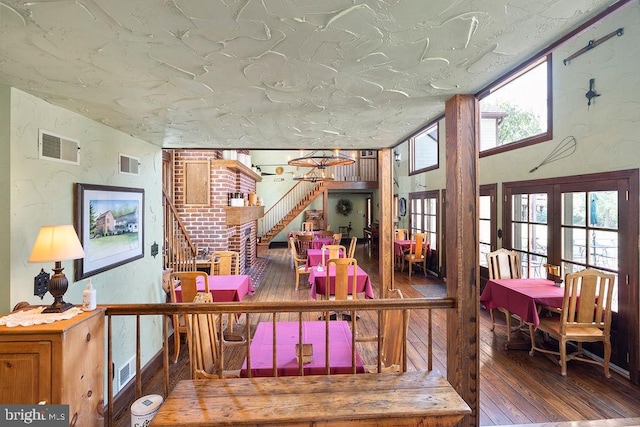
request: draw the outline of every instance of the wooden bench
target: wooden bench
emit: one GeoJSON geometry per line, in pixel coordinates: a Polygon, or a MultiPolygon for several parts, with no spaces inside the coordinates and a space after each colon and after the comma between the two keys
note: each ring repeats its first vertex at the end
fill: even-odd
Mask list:
{"type": "Polygon", "coordinates": [[[151,426],[217,426],[221,425],[250,426],[262,425],[273,426],[291,425],[308,426],[320,424],[324,426],[363,426],[373,424],[383,426],[452,426],[472,411],[446,380],[438,372],[428,371],[415,372],[376,374],[321,375],[286,377],[217,379],[179,381],[151,422],[151,426]]]}

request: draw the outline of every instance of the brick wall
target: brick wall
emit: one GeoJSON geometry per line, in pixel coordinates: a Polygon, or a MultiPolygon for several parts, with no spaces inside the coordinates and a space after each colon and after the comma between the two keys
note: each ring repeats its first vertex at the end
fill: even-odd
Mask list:
{"type": "Polygon", "coordinates": [[[220,150],[175,150],[174,155],[174,204],[186,229],[195,245],[199,248],[208,248],[209,252],[220,250],[232,250],[240,253],[240,268],[242,275],[247,267],[254,263],[257,255],[257,230],[256,221],[236,226],[226,226],[226,214],[223,207],[228,205],[228,194],[236,192],[244,193],[246,198],[248,193],[256,190],[256,183],[251,177],[215,164],[214,160],[222,158],[220,150]],[[188,206],[184,204],[185,190],[185,161],[210,161],[210,204],[206,206],[188,206]]]}

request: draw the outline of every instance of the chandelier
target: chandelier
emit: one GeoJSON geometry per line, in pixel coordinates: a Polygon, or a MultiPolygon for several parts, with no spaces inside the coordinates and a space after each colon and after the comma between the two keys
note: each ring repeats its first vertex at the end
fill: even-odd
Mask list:
{"type": "Polygon", "coordinates": [[[326,176],[324,170],[318,173],[318,168],[314,168],[305,174],[298,176],[294,176],[293,179],[299,181],[305,181],[315,183],[320,181],[324,181],[333,180],[333,176],[326,176]]]}
{"type": "Polygon", "coordinates": [[[308,167],[320,169],[326,169],[327,167],[348,165],[354,163],[355,159],[344,154],[339,153],[338,151],[322,150],[315,150],[307,155],[287,161],[289,165],[299,167],[308,167]]]}

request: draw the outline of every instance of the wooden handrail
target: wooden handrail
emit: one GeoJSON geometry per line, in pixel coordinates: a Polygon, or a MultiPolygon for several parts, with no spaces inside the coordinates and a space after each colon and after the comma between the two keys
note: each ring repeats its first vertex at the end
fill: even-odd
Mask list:
{"type": "Polygon", "coordinates": [[[307,201],[311,202],[310,196],[319,192],[324,188],[324,182],[315,182],[298,181],[295,185],[288,190],[285,194],[266,211],[261,222],[261,235],[264,235],[273,229],[289,214],[307,201]]]}
{"type": "Polygon", "coordinates": [[[165,190],[163,187],[164,223],[164,246],[163,250],[164,268],[170,268],[174,271],[192,271],[196,270],[197,247],[191,240],[188,232],[181,220],[178,212],[165,190]]]}
{"type": "Polygon", "coordinates": [[[105,308],[107,316],[170,315],[213,313],[224,314],[231,313],[235,314],[252,313],[288,313],[334,311],[366,311],[416,309],[449,309],[455,307],[455,300],[451,298],[404,298],[400,299],[377,299],[343,300],[286,301],[278,302],[235,302],[205,303],[164,303],[142,304],[121,304],[99,305],[100,308],[105,308]]]}
{"type": "MultiPolygon", "coordinates": [[[[214,313],[223,314],[247,314],[246,322],[250,323],[251,313],[271,314],[273,318],[280,313],[298,313],[298,322],[302,322],[302,313],[334,312],[349,311],[377,311],[377,327],[378,332],[376,337],[359,337],[357,341],[377,341],[377,359],[378,371],[381,367],[381,320],[383,310],[427,310],[428,322],[431,331],[431,309],[453,309],[456,301],[452,298],[406,298],[400,299],[345,300],[341,301],[330,300],[304,301],[262,302],[195,303],[116,304],[100,305],[107,317],[107,366],[109,378],[113,378],[113,316],[136,316],[136,399],[140,397],[142,392],[141,375],[141,356],[140,337],[143,333],[140,320],[141,316],[163,315],[163,344],[162,355],[165,399],[169,392],[169,326],[168,319],[173,315],[214,313]]],[[[108,389],[107,422],[110,427],[113,423],[113,380],[107,381],[108,389]]],[[[247,339],[242,345],[246,345],[247,361],[247,370],[251,373],[250,346],[251,339],[247,339]]],[[[224,340],[219,347],[218,374],[222,375],[224,340]]],[[[406,355],[406,329],[403,324],[404,358],[401,369],[405,372],[407,368],[406,355]]],[[[432,351],[431,338],[429,334],[427,354],[428,370],[432,367],[432,351]]],[[[355,363],[355,345],[352,345],[352,363],[355,363]]],[[[219,317],[220,324],[218,330],[222,331],[222,319],[228,316],[219,317]]],[[[274,365],[276,359],[274,354],[274,365]]]]}

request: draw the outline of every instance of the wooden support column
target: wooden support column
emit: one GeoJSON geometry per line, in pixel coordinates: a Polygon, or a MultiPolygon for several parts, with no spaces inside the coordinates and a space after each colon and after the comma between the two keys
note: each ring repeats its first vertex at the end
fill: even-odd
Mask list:
{"type": "Polygon", "coordinates": [[[479,303],[478,286],[479,280],[477,227],[478,229],[478,167],[479,113],[477,100],[471,95],[456,95],[447,101],[445,111],[446,133],[446,227],[444,237],[447,241],[446,252],[447,278],[447,295],[456,298],[456,309],[447,311],[447,374],[448,380],[473,411],[459,424],[467,426],[479,426],[479,303]]]}
{"type": "MultiPolygon", "coordinates": [[[[325,189],[322,194],[322,199],[323,219],[324,225],[322,228],[326,230],[331,224],[329,224],[328,213],[329,215],[329,205],[328,198],[329,194],[328,189],[325,188],[325,189]]],[[[334,225],[333,231],[336,232],[336,226],[334,225]]]]}
{"type": "Polygon", "coordinates": [[[378,151],[378,163],[379,203],[379,213],[380,223],[378,247],[379,261],[380,293],[381,298],[386,297],[388,291],[392,286],[393,260],[393,206],[392,157],[391,149],[386,148],[378,151]]]}

